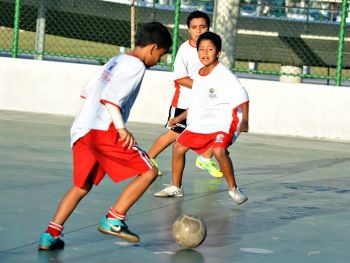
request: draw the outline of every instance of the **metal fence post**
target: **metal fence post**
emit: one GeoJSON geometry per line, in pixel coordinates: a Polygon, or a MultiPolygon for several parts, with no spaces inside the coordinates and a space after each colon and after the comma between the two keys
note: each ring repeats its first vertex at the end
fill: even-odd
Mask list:
{"type": "Polygon", "coordinates": [[[237,42],[238,22],[240,10],[240,0],[216,0],[215,2],[213,20],[213,31],[221,36],[222,42],[222,52],[220,57],[220,61],[227,67],[233,69],[235,65],[236,54],[235,54],[237,42]]]}
{"type": "Polygon", "coordinates": [[[20,19],[20,0],[16,0],[15,5],[14,25],[13,43],[12,52],[12,56],[13,58],[17,58],[18,52],[19,33],[20,19]]]}
{"type": "Polygon", "coordinates": [[[38,3],[38,13],[36,25],[36,31],[35,50],[36,54],[34,55],[35,59],[39,60],[43,60],[43,55],[45,43],[45,38],[46,18],[46,7],[45,0],[39,0],[38,3]]]}
{"type": "Polygon", "coordinates": [[[136,30],[136,26],[135,5],[135,0],[131,0],[130,7],[130,27],[131,37],[130,35],[131,43],[131,49],[133,50],[135,47],[135,40],[136,30]]]}
{"type": "Polygon", "coordinates": [[[173,71],[174,67],[174,63],[178,47],[178,43],[179,27],[180,14],[181,0],[176,0],[175,7],[175,11],[174,26],[173,37],[172,54],[171,67],[171,71],[173,71]]]}
{"type": "Polygon", "coordinates": [[[336,78],[336,86],[341,86],[342,80],[342,76],[343,58],[344,44],[345,34],[347,11],[348,4],[347,0],[342,0],[342,10],[340,27],[339,32],[339,41],[337,59],[336,78]]]}

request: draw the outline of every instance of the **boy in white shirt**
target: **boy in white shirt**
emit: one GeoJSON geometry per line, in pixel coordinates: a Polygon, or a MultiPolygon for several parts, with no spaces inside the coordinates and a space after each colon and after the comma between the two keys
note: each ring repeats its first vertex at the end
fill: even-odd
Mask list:
{"type": "Polygon", "coordinates": [[[123,191],[115,204],[103,218],[99,225],[98,230],[106,234],[113,235],[130,242],[139,242],[139,236],[130,231],[125,223],[126,213],[129,209],[142,195],[157,176],[157,172],[148,156],[135,142],[135,138],[125,127],[130,111],[139,91],[146,68],[155,65],[171,46],[172,40],[170,33],[165,26],[157,22],[144,24],[138,35],[135,48],[131,54],[122,54],[111,59],[103,66],[102,70],[95,74],[86,85],[81,96],[84,98],[84,102],[71,128],[71,144],[73,152],[73,185],[60,202],[55,214],[46,231],[41,235],[38,250],[50,250],[64,247],[64,243],[59,237],[63,229],[63,225],[81,200],[91,189],[94,184],[98,185],[106,173],[110,176],[115,183],[137,176],[123,191]]]}
{"type": "Polygon", "coordinates": [[[179,136],[173,148],[172,171],[172,184],[159,192],[155,193],[155,196],[162,197],[180,197],[184,195],[182,183],[182,178],[185,162],[185,154],[190,148],[199,154],[201,154],[211,148],[227,181],[230,195],[237,204],[242,204],[248,199],[244,193],[238,188],[235,180],[232,162],[228,154],[227,149],[235,140],[238,136],[240,132],[248,132],[248,107],[249,103],[248,94],[236,76],[218,61],[221,50],[221,40],[219,36],[211,32],[205,32],[197,39],[197,48],[199,58],[204,67],[199,70],[197,76],[195,76],[192,88],[192,96],[187,113],[188,125],[184,132],[179,136]]]}
{"type": "MultiPolygon", "coordinates": [[[[182,118],[180,115],[187,110],[191,96],[192,81],[193,77],[199,69],[203,66],[198,57],[196,46],[196,41],[201,34],[208,31],[210,26],[210,17],[205,13],[197,10],[191,13],[187,18],[187,23],[190,39],[183,43],[178,50],[174,63],[174,79],[175,89],[170,108],[167,126],[169,130],[165,133],[159,136],[148,152],[148,154],[157,168],[159,167],[155,160],[158,155],[176,140],[179,135],[185,130],[187,123],[186,118],[182,118]]],[[[196,160],[197,167],[207,170],[213,177],[222,177],[223,175],[211,158],[213,154],[211,150],[200,155],[196,160]]],[[[158,170],[158,176],[162,173],[158,170]]]]}

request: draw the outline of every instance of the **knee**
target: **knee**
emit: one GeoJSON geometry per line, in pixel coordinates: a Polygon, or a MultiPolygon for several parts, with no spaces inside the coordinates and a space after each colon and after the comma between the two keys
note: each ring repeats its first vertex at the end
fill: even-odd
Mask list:
{"type": "Polygon", "coordinates": [[[187,148],[180,144],[176,142],[173,147],[173,156],[176,157],[181,156],[185,154],[187,150],[187,148]]]}
{"type": "Polygon", "coordinates": [[[146,172],[138,175],[139,178],[143,178],[142,179],[151,183],[152,182],[158,177],[158,172],[156,168],[154,166],[153,168],[146,172]]]}
{"type": "Polygon", "coordinates": [[[93,185],[93,183],[88,180],[87,180],[83,186],[81,187],[75,186],[73,187],[73,191],[77,196],[81,196],[82,197],[86,195],[91,189],[93,185]]]}
{"type": "Polygon", "coordinates": [[[226,148],[213,148],[213,154],[214,156],[218,161],[223,159],[226,158],[227,154],[227,152],[226,148]]]}

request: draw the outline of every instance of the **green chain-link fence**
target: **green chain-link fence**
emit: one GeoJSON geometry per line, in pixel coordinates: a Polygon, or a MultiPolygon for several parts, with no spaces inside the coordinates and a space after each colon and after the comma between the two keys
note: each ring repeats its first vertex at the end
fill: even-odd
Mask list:
{"type": "MultiPolygon", "coordinates": [[[[190,12],[197,9],[208,13],[212,20],[211,30],[220,34],[223,39],[223,52],[222,61],[236,72],[271,75],[283,77],[327,79],[336,81],[340,85],[341,81],[350,80],[350,30],[347,15],[350,9],[346,0],[210,0],[202,1],[174,0],[0,0],[0,55],[6,56],[53,60],[60,60],[87,63],[103,63],[112,56],[121,52],[128,52],[133,44],[135,31],[143,23],[156,20],[165,24],[175,34],[174,38],[180,44],[188,38],[186,19],[190,12]]],[[[167,55],[161,62],[170,67],[174,57],[167,55]]]]}

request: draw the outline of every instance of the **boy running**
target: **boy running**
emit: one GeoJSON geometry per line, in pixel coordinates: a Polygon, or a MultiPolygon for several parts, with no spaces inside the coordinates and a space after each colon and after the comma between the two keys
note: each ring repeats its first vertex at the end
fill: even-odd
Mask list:
{"type": "Polygon", "coordinates": [[[199,58],[204,67],[200,69],[194,79],[192,90],[192,96],[189,106],[187,118],[188,118],[188,125],[184,132],[179,136],[173,148],[172,171],[172,184],[154,195],[158,197],[182,197],[184,194],[182,183],[182,177],[185,164],[185,154],[190,148],[199,154],[201,154],[209,149],[212,149],[215,157],[218,162],[228,184],[229,190],[229,194],[237,204],[242,204],[248,199],[244,193],[238,188],[235,180],[232,162],[228,154],[227,149],[235,140],[240,132],[248,132],[248,96],[246,91],[234,74],[224,66],[218,62],[221,50],[221,37],[211,32],[205,32],[197,39],[197,48],[199,58]]]}
{"type": "Polygon", "coordinates": [[[157,175],[156,170],[148,156],[135,142],[135,138],[125,127],[130,111],[139,91],[146,68],[155,65],[171,46],[172,42],[171,36],[166,27],[157,22],[144,24],[138,35],[135,48],[131,54],[123,54],[112,58],[103,66],[102,70],[93,76],[84,88],[82,95],[84,102],[71,128],[71,142],[73,153],[73,186],[65,195],[59,205],[53,219],[50,223],[46,232],[42,233],[39,244],[39,250],[50,250],[64,247],[64,242],[59,237],[63,229],[63,225],[81,200],[90,190],[94,184],[98,185],[106,173],[110,176],[112,180],[116,183],[138,175],[122,192],[118,200],[102,219],[99,225],[98,230],[106,234],[113,235],[130,242],[139,242],[139,236],[130,231],[125,223],[126,214],[129,209],[144,193],[157,175]]]}
{"type": "MultiPolygon", "coordinates": [[[[181,114],[187,110],[191,95],[191,90],[193,81],[193,77],[203,65],[201,63],[198,57],[196,46],[197,38],[203,33],[208,31],[210,26],[210,18],[206,13],[199,11],[193,11],[187,18],[187,23],[190,39],[183,43],[178,50],[174,63],[174,76],[175,90],[169,111],[169,115],[167,125],[168,131],[158,137],[148,152],[148,154],[155,166],[158,168],[155,158],[170,145],[174,142],[177,138],[186,128],[186,116],[181,114]]],[[[213,177],[221,177],[224,175],[216,166],[215,162],[211,161],[212,153],[211,148],[206,152],[201,154],[196,160],[197,167],[207,170],[213,177]]],[[[158,169],[158,175],[162,174],[158,169]]]]}

